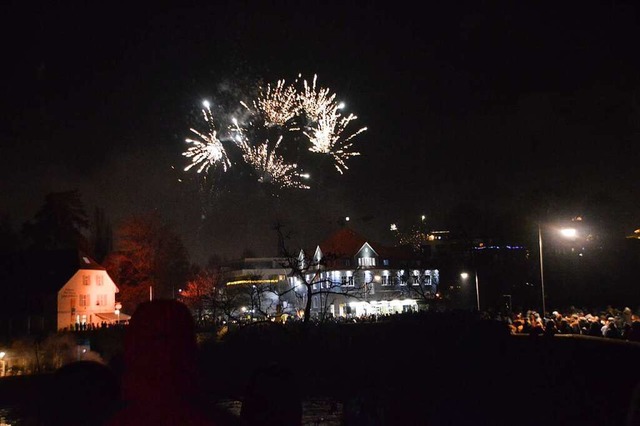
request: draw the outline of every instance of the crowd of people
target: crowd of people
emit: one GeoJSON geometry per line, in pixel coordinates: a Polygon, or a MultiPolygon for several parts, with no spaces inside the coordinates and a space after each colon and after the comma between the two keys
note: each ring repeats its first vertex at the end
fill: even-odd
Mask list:
{"type": "Polygon", "coordinates": [[[502,316],[502,320],[508,323],[512,333],[517,334],[523,333],[528,334],[545,335],[568,334],[619,339],[640,342],[640,316],[627,307],[621,310],[610,307],[596,312],[588,312],[578,309],[571,309],[567,312],[563,313],[555,311],[542,316],[538,312],[531,310],[502,316]]]}

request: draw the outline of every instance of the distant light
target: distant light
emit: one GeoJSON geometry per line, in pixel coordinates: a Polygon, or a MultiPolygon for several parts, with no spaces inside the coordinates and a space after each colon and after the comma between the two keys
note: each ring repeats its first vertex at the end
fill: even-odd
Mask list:
{"type": "Polygon", "coordinates": [[[210,106],[210,105],[209,101],[206,100],[202,102],[203,106],[208,109],[210,106]]]}
{"type": "Polygon", "coordinates": [[[342,109],[345,108],[345,104],[344,102],[340,102],[337,107],[338,109],[342,109]]]}
{"type": "Polygon", "coordinates": [[[0,351],[0,359],[3,359],[5,357],[6,353],[7,352],[2,351],[1,353],[0,351]]]}
{"type": "Polygon", "coordinates": [[[310,174],[308,173],[302,173],[304,174],[300,174],[300,177],[307,179],[311,178],[310,177],[310,174]]]}
{"type": "Polygon", "coordinates": [[[393,231],[397,231],[397,225],[395,224],[391,224],[390,226],[390,230],[393,231]]]}
{"type": "Polygon", "coordinates": [[[345,217],[345,220],[348,221],[350,220],[350,217],[346,216],[348,217],[345,217]]]}
{"type": "Polygon", "coordinates": [[[460,274],[461,278],[466,279],[468,278],[469,274],[466,272],[464,272],[460,274]]]}
{"type": "Polygon", "coordinates": [[[560,230],[561,235],[568,238],[573,238],[577,236],[577,230],[574,228],[565,228],[560,230]]]}

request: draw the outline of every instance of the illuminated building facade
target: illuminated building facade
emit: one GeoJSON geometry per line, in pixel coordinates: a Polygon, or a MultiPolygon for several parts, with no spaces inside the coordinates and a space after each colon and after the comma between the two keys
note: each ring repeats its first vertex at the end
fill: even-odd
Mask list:
{"type": "Polygon", "coordinates": [[[302,249],[297,259],[285,258],[268,258],[246,259],[226,269],[225,278],[227,291],[243,287],[246,295],[244,302],[249,302],[251,307],[243,306],[254,311],[259,304],[261,314],[274,315],[279,312],[291,315],[299,314],[307,304],[307,297],[311,297],[311,315],[318,319],[376,316],[429,309],[430,304],[438,297],[439,271],[427,263],[424,258],[409,247],[389,247],[369,241],[349,228],[342,228],[318,245],[310,256],[302,249]]]}

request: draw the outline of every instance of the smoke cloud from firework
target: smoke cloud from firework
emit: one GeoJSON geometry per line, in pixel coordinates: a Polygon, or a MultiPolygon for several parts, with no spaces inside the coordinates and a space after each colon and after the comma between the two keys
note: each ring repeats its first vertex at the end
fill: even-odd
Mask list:
{"type": "Polygon", "coordinates": [[[341,115],[342,104],[336,101],[336,94],[327,88],[318,87],[316,75],[310,83],[299,76],[291,85],[283,79],[275,83],[261,86],[254,97],[248,101],[240,100],[244,113],[232,118],[230,123],[218,122],[217,127],[209,104],[205,103],[202,111],[207,127],[205,131],[190,129],[198,138],[185,140],[191,146],[181,154],[191,160],[184,171],[193,169],[200,173],[232,173],[237,168],[247,168],[258,183],[270,184],[279,189],[286,188],[309,189],[309,185],[305,182],[309,177],[307,161],[312,161],[300,152],[305,150],[312,156],[325,156],[331,159],[336,170],[342,175],[348,169],[347,160],[361,154],[354,150],[352,139],[366,130],[366,126],[348,135],[347,126],[358,117],[352,114],[341,115]]]}

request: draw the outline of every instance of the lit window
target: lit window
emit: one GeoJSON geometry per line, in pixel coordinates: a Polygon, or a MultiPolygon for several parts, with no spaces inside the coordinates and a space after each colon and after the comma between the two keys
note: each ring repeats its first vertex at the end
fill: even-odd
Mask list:
{"type": "Polygon", "coordinates": [[[374,266],[376,265],[375,258],[371,257],[361,257],[363,258],[358,258],[358,266],[365,267],[369,267],[374,266]]]}
{"type": "Polygon", "coordinates": [[[82,279],[83,285],[90,285],[90,276],[88,275],[83,275],[82,279]]]}
{"type": "Polygon", "coordinates": [[[391,285],[391,281],[389,276],[387,275],[385,275],[381,277],[382,279],[382,284],[383,286],[387,286],[391,285]]]}
{"type": "Polygon", "coordinates": [[[341,284],[344,286],[353,286],[353,276],[342,276],[341,279],[341,284]]]}
{"type": "Polygon", "coordinates": [[[107,296],[106,294],[102,294],[97,296],[96,305],[99,306],[106,306],[107,304],[107,296]]]}
{"type": "Polygon", "coordinates": [[[79,306],[83,307],[87,307],[89,304],[89,295],[85,294],[80,294],[79,297],[79,306]]]}
{"type": "Polygon", "coordinates": [[[103,278],[105,278],[101,275],[97,275],[96,278],[96,285],[101,286],[102,286],[104,282],[103,278]]]}

